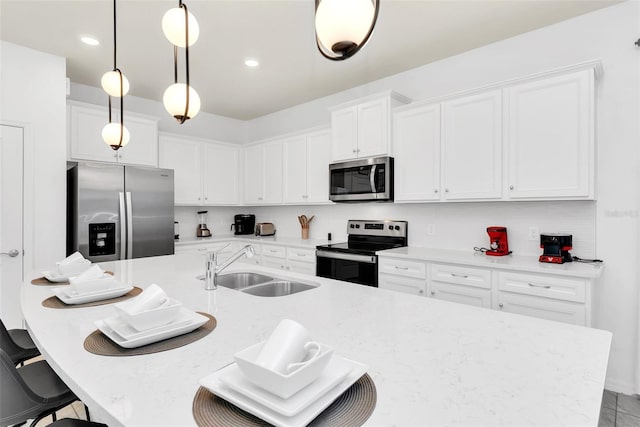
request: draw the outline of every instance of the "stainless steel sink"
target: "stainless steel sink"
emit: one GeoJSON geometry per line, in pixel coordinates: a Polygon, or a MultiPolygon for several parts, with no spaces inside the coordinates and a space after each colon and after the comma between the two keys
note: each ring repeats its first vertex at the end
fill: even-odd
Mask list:
{"type": "Polygon", "coordinates": [[[263,283],[273,280],[273,277],[268,276],[256,273],[246,272],[238,272],[236,273],[230,273],[218,276],[217,279],[217,284],[227,288],[239,290],[263,283]]]}
{"type": "Polygon", "coordinates": [[[277,297],[289,295],[315,288],[319,285],[283,280],[277,280],[242,289],[241,292],[248,293],[252,295],[264,297],[277,297]]]}

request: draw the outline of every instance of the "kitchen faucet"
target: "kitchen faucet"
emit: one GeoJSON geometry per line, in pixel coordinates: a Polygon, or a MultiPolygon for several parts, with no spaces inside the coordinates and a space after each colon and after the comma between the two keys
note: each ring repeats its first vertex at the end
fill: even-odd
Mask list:
{"type": "Polygon", "coordinates": [[[246,245],[227,259],[223,264],[218,265],[217,251],[208,251],[207,256],[205,276],[205,290],[213,290],[217,289],[217,278],[220,272],[222,271],[242,256],[246,255],[249,259],[255,255],[255,251],[252,245],[246,245]]]}

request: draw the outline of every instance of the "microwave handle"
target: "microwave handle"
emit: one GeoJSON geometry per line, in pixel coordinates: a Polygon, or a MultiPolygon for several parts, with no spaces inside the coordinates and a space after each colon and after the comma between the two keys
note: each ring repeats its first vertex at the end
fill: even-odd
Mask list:
{"type": "Polygon", "coordinates": [[[377,165],[373,164],[370,171],[370,179],[371,193],[374,194],[376,193],[376,185],[375,181],[376,177],[376,171],[377,165]]]}

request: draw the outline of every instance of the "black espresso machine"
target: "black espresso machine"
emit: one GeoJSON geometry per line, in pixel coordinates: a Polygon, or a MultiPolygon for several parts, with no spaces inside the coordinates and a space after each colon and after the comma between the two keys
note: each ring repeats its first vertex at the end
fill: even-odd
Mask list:
{"type": "Polygon", "coordinates": [[[234,216],[234,222],[231,226],[231,228],[234,232],[235,235],[244,235],[253,234],[255,230],[256,217],[252,214],[238,214],[234,216]]]}

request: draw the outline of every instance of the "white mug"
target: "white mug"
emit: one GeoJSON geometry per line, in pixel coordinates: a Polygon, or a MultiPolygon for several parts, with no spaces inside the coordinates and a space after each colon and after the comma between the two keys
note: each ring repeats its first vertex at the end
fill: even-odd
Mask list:
{"type": "Polygon", "coordinates": [[[170,304],[170,300],[167,296],[164,290],[163,290],[156,284],[151,284],[138,296],[135,304],[131,304],[130,311],[133,313],[138,313],[166,306],[166,305],[170,304]]]}
{"type": "Polygon", "coordinates": [[[320,344],[314,341],[311,341],[309,333],[302,325],[292,320],[284,319],[278,325],[266,341],[256,359],[256,363],[268,369],[279,372],[283,374],[288,374],[298,369],[314,360],[320,353],[320,344]],[[310,357],[309,351],[315,351],[310,357]]]}

